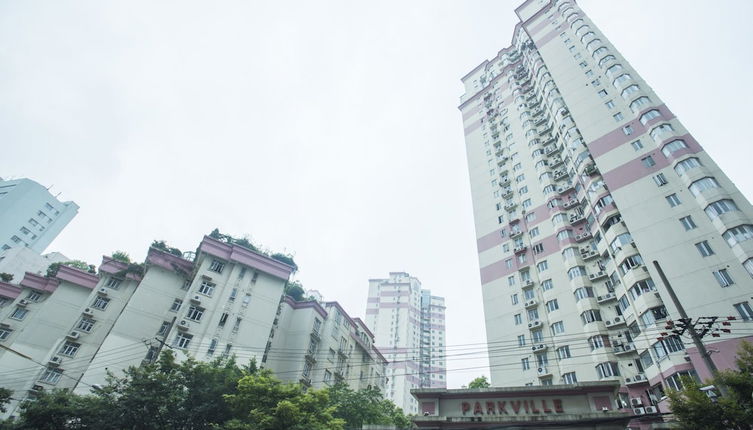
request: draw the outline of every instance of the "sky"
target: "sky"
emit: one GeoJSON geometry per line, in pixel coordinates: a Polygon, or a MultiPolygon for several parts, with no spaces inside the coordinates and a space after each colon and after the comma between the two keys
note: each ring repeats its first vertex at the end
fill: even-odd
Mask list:
{"type": "MultiPolygon", "coordinates": [[[[306,288],[319,290],[327,300],[338,300],[352,316],[364,316],[369,278],[387,277],[390,271],[406,271],[447,301],[447,346],[468,345],[471,356],[448,361],[448,386],[459,387],[479,375],[488,374],[480,281],[459,99],[462,93],[460,77],[510,44],[518,1],[463,0],[279,2],[222,1],[0,1],[0,177],[30,177],[80,205],[80,213],[47,250],[98,264],[102,255],[121,249],[140,261],[156,238],[190,251],[214,228],[235,236],[246,236],[270,250],[292,253],[301,269],[296,276],[306,288]]],[[[745,194],[751,197],[753,185],[746,127],[751,109],[740,101],[753,100],[751,55],[753,2],[742,0],[709,1],[649,0],[620,1],[583,0],[578,3],[745,194]]]]}

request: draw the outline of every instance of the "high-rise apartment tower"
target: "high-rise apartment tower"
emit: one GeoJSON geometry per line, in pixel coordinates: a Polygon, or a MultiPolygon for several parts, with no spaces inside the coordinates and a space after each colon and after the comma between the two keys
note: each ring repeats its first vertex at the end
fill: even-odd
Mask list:
{"type": "Polygon", "coordinates": [[[387,372],[388,382],[385,391],[385,396],[406,412],[414,414],[418,413],[418,404],[410,393],[410,389],[425,388],[446,388],[445,339],[445,307],[444,298],[431,295],[430,290],[422,289],[420,281],[404,272],[391,272],[388,279],[370,279],[369,284],[369,292],[366,314],[366,323],[374,334],[376,346],[389,362],[387,372]]]}
{"type": "Polygon", "coordinates": [[[49,192],[47,188],[29,179],[6,180],[0,179],[0,253],[13,247],[27,247],[41,254],[78,212],[78,205],[73,202],[61,202],[49,192]]]}
{"type": "Polygon", "coordinates": [[[492,382],[496,386],[567,384],[581,381],[620,380],[622,400],[649,412],[666,387],[678,387],[680,375],[710,375],[687,331],[674,333],[664,329],[666,321],[681,318],[678,302],[690,318],[736,316],[731,326],[710,325],[711,329],[731,327],[731,333],[703,337],[718,368],[731,365],[737,343],[750,329],[753,281],[753,207],[669,109],[574,1],[528,0],[515,10],[520,19],[509,46],[462,77],[466,89],[460,103],[465,132],[483,293],[492,382]],[[674,302],[654,263],[658,262],[677,298],[674,302]]]}

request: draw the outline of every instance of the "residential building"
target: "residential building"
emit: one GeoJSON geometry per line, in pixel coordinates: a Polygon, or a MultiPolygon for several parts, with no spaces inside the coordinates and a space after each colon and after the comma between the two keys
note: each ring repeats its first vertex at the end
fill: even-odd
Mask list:
{"type": "Polygon", "coordinates": [[[420,388],[446,388],[445,302],[442,297],[432,296],[430,290],[423,289],[419,280],[404,272],[390,272],[388,279],[370,279],[366,313],[366,323],[373,333],[377,347],[385,356],[388,361],[386,396],[407,413],[418,414],[418,404],[409,391],[420,388]]]}
{"type": "Polygon", "coordinates": [[[70,261],[68,257],[58,252],[53,252],[45,254],[41,254],[27,247],[13,247],[0,252],[0,273],[6,273],[12,275],[14,280],[17,282],[21,280],[27,272],[39,275],[44,275],[51,264],[70,261]]]}
{"type": "Polygon", "coordinates": [[[71,201],[61,202],[49,192],[47,188],[30,179],[4,180],[0,178],[0,251],[4,251],[13,247],[27,247],[41,254],[78,212],[78,205],[71,201]]]}
{"type": "Polygon", "coordinates": [[[319,388],[330,386],[338,382],[346,382],[354,391],[374,387],[384,391],[386,377],[386,360],[374,346],[374,337],[363,321],[358,318],[351,318],[337,302],[321,302],[314,300],[298,302],[286,295],[280,304],[277,317],[261,362],[262,367],[272,370],[279,379],[290,382],[300,382],[308,386],[319,388]]]}
{"type": "Polygon", "coordinates": [[[520,20],[514,30],[511,44],[461,78],[466,89],[459,107],[464,123],[493,386],[571,384],[584,381],[619,380],[622,405],[653,408],[667,388],[678,388],[681,375],[710,376],[686,330],[681,337],[665,329],[666,321],[680,318],[679,303],[690,317],[736,317],[728,334],[720,330],[727,327],[712,323],[704,339],[718,368],[734,366],[735,345],[748,334],[752,319],[753,261],[753,207],[646,82],[574,1],[527,0],[515,10],[520,20]],[[674,301],[657,269],[661,268],[678,299],[674,301]]]}

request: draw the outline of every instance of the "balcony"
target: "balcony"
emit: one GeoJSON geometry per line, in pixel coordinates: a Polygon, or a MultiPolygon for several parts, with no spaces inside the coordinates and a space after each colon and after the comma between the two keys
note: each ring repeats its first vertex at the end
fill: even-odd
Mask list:
{"type": "Polygon", "coordinates": [[[515,247],[513,251],[516,254],[524,253],[527,249],[527,245],[523,244],[525,245],[520,245],[515,247]]]}
{"type": "Polygon", "coordinates": [[[636,349],[635,345],[632,343],[625,343],[623,344],[619,344],[614,346],[613,351],[615,355],[619,356],[629,354],[627,353],[632,353],[637,352],[636,349]]]}
{"type": "Polygon", "coordinates": [[[570,209],[578,205],[579,203],[577,199],[571,198],[564,202],[563,201],[562,207],[565,209],[570,209]]]}
{"type": "Polygon", "coordinates": [[[599,255],[597,251],[592,248],[588,247],[583,247],[585,248],[580,248],[580,252],[581,256],[584,260],[588,260],[596,257],[599,255]]]}
{"type": "Polygon", "coordinates": [[[317,330],[313,330],[310,334],[311,338],[317,341],[319,341],[321,340],[319,331],[317,330]]]}
{"type": "Polygon", "coordinates": [[[587,164],[583,170],[583,172],[587,175],[592,175],[598,172],[598,170],[595,165],[596,164],[590,163],[588,164],[587,164]]]}
{"type": "Polygon", "coordinates": [[[517,203],[512,201],[505,204],[504,207],[505,210],[509,211],[513,209],[517,206],[517,203]]]}
{"type": "Polygon", "coordinates": [[[512,188],[507,188],[503,190],[502,191],[502,197],[504,198],[508,198],[512,196],[513,195],[513,191],[512,188]]]}
{"type": "Polygon", "coordinates": [[[561,180],[569,176],[567,172],[563,170],[558,170],[554,172],[553,177],[554,180],[557,181],[561,180]]]}
{"type": "Polygon", "coordinates": [[[506,187],[511,184],[510,178],[508,177],[505,177],[501,178],[499,183],[501,187],[506,187]]]}
{"type": "Polygon", "coordinates": [[[591,232],[587,231],[586,232],[576,235],[575,238],[576,242],[581,242],[590,239],[592,236],[591,232]]]}
{"type": "Polygon", "coordinates": [[[607,277],[607,275],[605,271],[601,270],[600,271],[592,273],[589,273],[588,278],[589,276],[589,280],[593,281],[607,277]]]}
{"type": "Polygon", "coordinates": [[[337,352],[340,357],[346,358],[348,357],[348,353],[346,352],[344,348],[340,347],[341,348],[338,348],[337,352]]]}
{"type": "Polygon", "coordinates": [[[626,377],[625,380],[625,384],[629,386],[634,385],[643,384],[647,384],[650,382],[649,381],[645,374],[641,373],[639,373],[631,377],[626,377]]]}
{"type": "Polygon", "coordinates": [[[618,327],[626,325],[626,322],[624,318],[620,316],[616,316],[613,320],[609,320],[605,321],[605,324],[606,328],[611,329],[618,328],[618,327]]]}
{"type": "Polygon", "coordinates": [[[519,229],[512,229],[509,234],[509,237],[512,239],[516,238],[523,235],[523,231],[519,229]]]}
{"type": "Polygon", "coordinates": [[[532,300],[527,301],[524,303],[524,307],[527,309],[534,308],[538,306],[538,303],[536,299],[532,299],[532,300]]]}
{"type": "Polygon", "coordinates": [[[557,191],[559,194],[563,194],[568,191],[574,189],[574,186],[572,182],[566,182],[557,187],[557,191]]]}
{"type": "Polygon", "coordinates": [[[569,222],[571,225],[575,225],[581,222],[585,221],[585,215],[581,213],[574,213],[576,214],[571,214],[569,218],[569,222]]]}
{"type": "Polygon", "coordinates": [[[616,300],[616,296],[615,294],[610,292],[604,295],[597,296],[597,303],[601,304],[609,302],[613,300],[616,300]]]}
{"type": "Polygon", "coordinates": [[[559,156],[555,156],[557,157],[553,157],[550,161],[550,167],[556,167],[564,163],[564,160],[559,156]]]}
{"type": "Polygon", "coordinates": [[[522,281],[522,288],[530,288],[534,286],[535,285],[534,281],[530,279],[525,279],[527,280],[522,281]]]}

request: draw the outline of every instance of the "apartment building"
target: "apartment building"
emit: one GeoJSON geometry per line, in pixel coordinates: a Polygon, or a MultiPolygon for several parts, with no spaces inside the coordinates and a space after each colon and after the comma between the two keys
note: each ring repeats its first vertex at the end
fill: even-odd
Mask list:
{"type": "Polygon", "coordinates": [[[0,177],[0,251],[4,251],[14,247],[27,247],[41,254],[78,212],[78,205],[71,201],[61,202],[49,192],[47,188],[32,180],[28,179],[4,180],[0,177]]]}
{"type": "Polygon", "coordinates": [[[278,313],[261,363],[263,367],[272,370],[279,379],[290,382],[298,382],[316,388],[322,388],[341,382],[348,384],[352,389],[357,390],[373,387],[384,390],[386,379],[386,360],[374,346],[374,336],[360,318],[351,318],[338,302],[321,302],[314,300],[298,302],[286,295],[279,306],[278,313]]]}
{"type": "Polygon", "coordinates": [[[377,347],[385,356],[389,363],[387,372],[388,382],[385,391],[385,396],[406,412],[414,414],[418,413],[418,404],[410,392],[412,389],[427,388],[446,388],[445,302],[442,297],[432,296],[430,290],[422,289],[421,282],[416,278],[405,272],[391,272],[388,278],[380,279],[370,279],[366,313],[366,323],[373,333],[377,347]]]}
{"type": "Polygon", "coordinates": [[[527,0],[515,10],[520,20],[513,32],[511,44],[461,78],[465,88],[459,107],[464,125],[482,285],[492,384],[498,386],[569,384],[585,381],[620,381],[620,400],[638,413],[652,412],[666,388],[679,388],[679,375],[710,376],[688,334],[664,334],[665,321],[681,318],[680,305],[690,318],[735,316],[730,333],[721,333],[719,323],[710,323],[711,332],[703,339],[719,369],[732,366],[736,344],[750,332],[753,261],[753,207],[652,89],[574,1],[527,0]],[[667,276],[663,283],[658,268],[667,276]]]}

